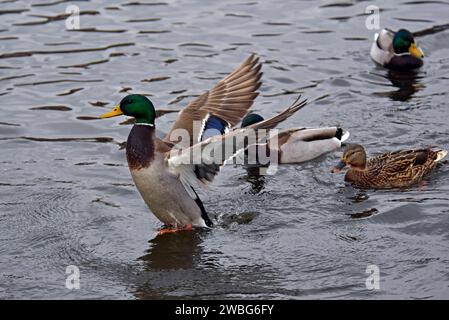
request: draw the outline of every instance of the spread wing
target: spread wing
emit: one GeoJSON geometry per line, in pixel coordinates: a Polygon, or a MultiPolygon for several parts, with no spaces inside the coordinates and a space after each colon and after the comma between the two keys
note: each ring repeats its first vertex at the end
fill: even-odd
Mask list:
{"type": "Polygon", "coordinates": [[[187,191],[191,190],[191,186],[199,185],[204,187],[213,180],[220,170],[224,163],[250,144],[255,143],[260,139],[256,130],[265,129],[269,129],[275,127],[279,122],[283,121],[307,104],[306,100],[299,101],[299,97],[292,105],[277,115],[264,121],[257,123],[245,128],[237,128],[225,134],[211,137],[190,147],[182,149],[178,145],[169,152],[167,160],[171,172],[179,177],[187,191]]]}
{"type": "Polygon", "coordinates": [[[300,101],[301,95],[298,96],[298,97],[292,105],[280,113],[270,118],[247,127],[249,128],[253,128],[256,126],[260,129],[271,129],[275,127],[281,122],[285,120],[295,113],[300,109],[307,105],[307,99],[300,101]]]}
{"type": "Polygon", "coordinates": [[[261,84],[260,80],[262,75],[259,59],[252,54],[246,61],[230,74],[216,84],[212,90],[206,92],[193,101],[185,108],[180,112],[170,131],[163,140],[175,143],[181,143],[183,147],[189,147],[200,141],[207,119],[213,115],[225,122],[228,129],[236,125],[247,113],[249,109],[258,95],[257,91],[261,84]],[[190,139],[186,139],[178,134],[177,129],[185,129],[189,135],[190,139]]]}

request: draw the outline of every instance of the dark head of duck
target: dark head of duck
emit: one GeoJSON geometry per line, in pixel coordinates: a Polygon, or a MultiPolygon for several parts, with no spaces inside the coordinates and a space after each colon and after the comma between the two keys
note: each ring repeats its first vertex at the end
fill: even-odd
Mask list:
{"type": "Polygon", "coordinates": [[[120,104],[116,106],[113,110],[107,113],[101,115],[100,118],[108,118],[117,116],[122,115],[130,116],[135,118],[137,124],[141,124],[154,125],[155,116],[156,114],[155,109],[152,103],[149,99],[144,96],[136,94],[125,96],[121,101],[120,104]]]}
{"type": "Polygon", "coordinates": [[[134,117],[136,120],[136,124],[131,131],[126,142],[126,152],[129,168],[132,170],[136,170],[147,167],[151,162],[154,157],[154,146],[151,138],[154,132],[155,109],[151,101],[143,95],[129,95],[121,100],[120,104],[116,106],[113,110],[100,116],[100,118],[108,118],[123,115],[134,117]]]}
{"type": "Polygon", "coordinates": [[[401,29],[395,33],[393,40],[393,49],[396,54],[401,54],[408,53],[416,58],[423,59],[424,57],[423,51],[418,47],[411,32],[405,29],[401,29]]]}
{"type": "Polygon", "coordinates": [[[242,121],[241,127],[244,128],[254,124],[263,121],[264,119],[263,117],[259,115],[254,113],[251,113],[244,117],[244,118],[242,121]]]}

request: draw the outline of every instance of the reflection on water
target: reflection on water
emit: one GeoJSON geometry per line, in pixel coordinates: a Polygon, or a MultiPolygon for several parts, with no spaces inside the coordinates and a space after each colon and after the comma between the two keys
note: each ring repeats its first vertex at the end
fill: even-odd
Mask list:
{"type": "Polygon", "coordinates": [[[265,179],[266,179],[265,175],[261,175],[261,168],[258,166],[247,166],[245,167],[246,173],[243,177],[239,179],[250,183],[251,187],[251,192],[255,194],[257,194],[261,192],[264,188],[265,184],[265,179]]]}
{"type": "Polygon", "coordinates": [[[423,82],[424,75],[422,71],[414,70],[416,71],[408,71],[388,70],[378,67],[379,71],[376,72],[375,75],[387,79],[392,84],[385,85],[389,88],[381,91],[377,91],[373,93],[374,96],[381,97],[385,97],[390,99],[394,101],[406,102],[410,100],[414,95],[416,93],[426,88],[423,82]],[[395,90],[390,90],[392,86],[395,90]],[[376,73],[379,72],[380,74],[376,73]]]}
{"type": "Polygon", "coordinates": [[[202,242],[198,231],[192,232],[182,232],[178,234],[170,234],[161,236],[157,236],[149,242],[151,246],[147,251],[147,254],[139,258],[141,260],[145,262],[145,267],[149,270],[181,269],[190,269],[194,267],[195,261],[197,261],[200,254],[200,249],[198,245],[202,242]]]}
{"type": "Polygon", "coordinates": [[[275,276],[275,270],[264,262],[265,257],[261,255],[259,261],[250,263],[233,263],[230,251],[227,251],[233,247],[224,248],[227,252],[205,247],[205,241],[212,235],[202,232],[187,232],[167,237],[157,237],[150,241],[150,247],[145,255],[140,258],[144,272],[140,273],[134,278],[133,291],[134,296],[139,299],[194,298],[215,299],[219,297],[237,296],[258,297],[268,296],[282,292],[289,294],[293,293],[288,290],[279,289],[275,276]]]}
{"type": "Polygon", "coordinates": [[[425,88],[425,84],[421,83],[422,76],[419,72],[415,71],[400,71],[388,70],[387,77],[391,82],[394,87],[398,88],[398,90],[385,93],[385,95],[393,100],[398,101],[407,101],[417,92],[425,88]]]}
{"type": "Polygon", "coordinates": [[[133,119],[98,120],[98,115],[119,102],[126,94],[139,93],[150,97],[158,111],[157,133],[167,132],[180,110],[223,77],[254,51],[264,63],[261,93],[252,109],[268,117],[285,108],[299,92],[309,99],[309,105],[281,125],[280,129],[339,125],[351,132],[351,141],[367,145],[373,154],[411,146],[437,145],[448,150],[447,96],[449,60],[447,4],[441,1],[375,1],[380,9],[382,27],[411,29],[426,54],[425,65],[415,73],[404,74],[377,68],[368,55],[374,31],[365,28],[367,1],[220,1],[187,0],[163,2],[120,0],[79,1],[81,30],[65,30],[67,1],[1,1],[0,12],[0,165],[0,298],[210,298],[448,298],[449,172],[447,161],[437,168],[424,188],[389,191],[358,190],[344,184],[342,176],[328,173],[339,156],[339,152],[298,166],[282,166],[275,175],[259,176],[250,168],[225,166],[201,199],[216,223],[214,230],[154,237],[161,223],[151,214],[134,187],[123,150],[133,119]],[[368,264],[379,265],[383,278],[380,292],[366,291],[366,268],[368,264]],[[81,271],[81,290],[65,290],[65,267],[74,263],[81,271]]]}
{"type": "Polygon", "coordinates": [[[153,239],[149,241],[150,248],[146,250],[146,254],[138,259],[143,262],[143,269],[145,273],[138,276],[137,285],[133,294],[139,299],[162,299],[166,296],[170,296],[170,291],[175,290],[172,286],[179,282],[184,284],[191,279],[188,270],[193,270],[197,269],[201,258],[202,250],[200,246],[202,242],[200,232],[195,231],[193,232],[182,232],[178,234],[170,234],[162,236],[157,236],[153,239]]]}

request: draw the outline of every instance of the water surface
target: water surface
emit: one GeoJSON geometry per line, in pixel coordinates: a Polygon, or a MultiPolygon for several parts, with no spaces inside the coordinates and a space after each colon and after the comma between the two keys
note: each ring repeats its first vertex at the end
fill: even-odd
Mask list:
{"type": "MultiPolygon", "coordinates": [[[[95,298],[154,299],[179,298],[354,298],[358,299],[405,298],[449,298],[449,167],[446,161],[429,177],[427,187],[395,191],[362,191],[344,185],[343,175],[331,175],[330,168],[339,160],[339,151],[302,165],[282,167],[275,176],[252,180],[241,167],[226,166],[207,193],[202,195],[204,204],[218,226],[212,230],[155,237],[160,224],[148,210],[133,185],[121,147],[131,127],[119,124],[125,119],[91,120],[115,105],[125,94],[138,93],[150,96],[157,109],[177,111],[241,63],[253,51],[263,60],[264,83],[253,109],[268,117],[290,104],[300,92],[311,100],[319,98],[280,127],[341,125],[350,131],[352,141],[362,143],[371,154],[413,146],[438,146],[449,149],[447,111],[449,58],[448,1],[375,1],[381,10],[380,25],[419,31],[417,39],[426,54],[424,67],[415,74],[397,74],[375,66],[368,56],[374,31],[365,28],[367,1],[228,1],[224,2],[121,0],[70,1],[81,9],[81,30],[65,30],[66,1],[40,0],[30,1],[0,0],[0,171],[0,298],[52,298],[77,299],[95,298]],[[365,286],[367,265],[378,265],[381,273],[380,291],[369,291],[365,286]],[[81,273],[81,290],[65,289],[66,266],[77,265],[81,273]]],[[[168,113],[157,119],[158,131],[167,132],[177,113],[168,113]]]]}

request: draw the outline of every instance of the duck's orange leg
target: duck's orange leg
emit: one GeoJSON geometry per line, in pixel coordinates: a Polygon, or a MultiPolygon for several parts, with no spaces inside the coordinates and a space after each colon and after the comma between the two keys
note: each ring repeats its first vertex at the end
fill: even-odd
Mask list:
{"type": "Polygon", "coordinates": [[[183,231],[189,231],[193,230],[193,228],[192,224],[187,224],[187,225],[180,227],[163,227],[163,228],[159,230],[158,235],[162,235],[170,233],[175,233],[183,231]]]}

